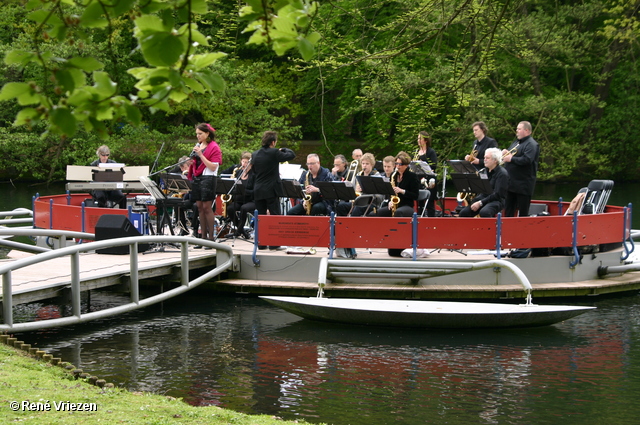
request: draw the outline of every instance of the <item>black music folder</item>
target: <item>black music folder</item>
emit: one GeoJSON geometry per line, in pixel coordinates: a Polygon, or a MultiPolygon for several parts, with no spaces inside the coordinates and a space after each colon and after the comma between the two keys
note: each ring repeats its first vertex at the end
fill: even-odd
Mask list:
{"type": "Polygon", "coordinates": [[[222,194],[237,195],[239,194],[244,195],[244,186],[240,180],[230,179],[218,178],[216,184],[216,194],[222,194]]]}
{"type": "Polygon", "coordinates": [[[386,178],[379,176],[356,176],[359,183],[363,193],[369,194],[396,195],[391,184],[386,178]]]}
{"type": "Polygon", "coordinates": [[[333,182],[323,181],[321,182],[316,182],[315,184],[319,189],[324,199],[329,200],[340,200],[347,201],[352,200],[356,198],[356,193],[352,183],[347,181],[342,182],[333,182]]]}
{"type": "Polygon", "coordinates": [[[300,183],[296,180],[282,180],[283,187],[285,194],[284,196],[288,198],[299,199],[303,199],[304,197],[303,189],[300,183]]]}
{"type": "Polygon", "coordinates": [[[166,189],[176,192],[182,192],[191,190],[191,182],[186,177],[181,174],[169,173],[160,173],[160,179],[164,181],[166,189]]]}
{"type": "Polygon", "coordinates": [[[476,174],[477,170],[474,165],[469,162],[465,160],[450,160],[448,161],[454,172],[461,174],[470,173],[476,174]]]}
{"type": "Polygon", "coordinates": [[[480,194],[491,194],[493,190],[486,174],[478,174],[474,173],[470,174],[450,173],[453,180],[454,186],[458,192],[480,194]]]}

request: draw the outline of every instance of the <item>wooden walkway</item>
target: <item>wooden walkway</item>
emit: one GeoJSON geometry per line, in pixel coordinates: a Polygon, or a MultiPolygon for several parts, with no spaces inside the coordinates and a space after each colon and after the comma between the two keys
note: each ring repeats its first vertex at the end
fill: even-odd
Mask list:
{"type": "MultiPolygon", "coordinates": [[[[256,252],[262,263],[258,268],[252,263],[253,245],[250,241],[240,239],[220,242],[231,246],[238,262],[238,270],[206,283],[204,287],[224,293],[260,295],[282,295],[315,296],[318,290],[318,267],[321,257],[328,257],[328,249],[320,247],[314,255],[288,254],[284,251],[262,250],[256,252]]],[[[437,299],[487,299],[522,298],[524,294],[522,285],[508,282],[501,284],[474,284],[465,277],[450,281],[435,281],[429,284],[339,283],[328,283],[324,289],[326,296],[365,298],[437,299]]],[[[541,283],[548,279],[539,265],[549,263],[548,257],[539,263],[534,259],[516,265],[527,264],[534,270],[524,270],[530,278],[537,277],[538,281],[532,280],[534,298],[543,297],[580,297],[640,290],[640,273],[628,273],[603,279],[580,279],[576,281],[541,283]]],[[[62,296],[70,285],[70,257],[51,260],[12,272],[13,305],[62,296]]],[[[129,284],[129,255],[108,255],[83,252],[80,256],[80,278],[82,291],[129,284]]],[[[150,251],[138,255],[139,279],[158,279],[170,281],[180,281],[180,251],[168,248],[165,252],[150,251]]],[[[442,250],[431,252],[428,258],[422,258],[417,261],[479,261],[495,258],[491,253],[470,250],[463,253],[455,251],[442,250]]],[[[191,271],[208,271],[216,266],[216,251],[189,248],[189,267],[191,271]]],[[[391,259],[385,249],[358,250],[358,259],[375,261],[391,259]]],[[[17,251],[12,251],[9,258],[0,262],[11,261],[30,255],[17,251]]]]}
{"type": "MultiPolygon", "coordinates": [[[[49,260],[12,271],[13,305],[56,297],[64,294],[64,290],[71,285],[71,257],[66,257],[49,260]]],[[[80,258],[80,275],[82,291],[129,283],[129,255],[113,255],[90,253],[81,253],[80,258]]],[[[180,250],[168,248],[164,252],[150,251],[138,255],[139,279],[159,279],[180,280],[180,250]]],[[[189,254],[189,270],[210,269],[216,265],[216,250],[190,249],[189,254]]],[[[14,250],[9,253],[8,259],[0,260],[0,264],[33,255],[14,250]]]]}

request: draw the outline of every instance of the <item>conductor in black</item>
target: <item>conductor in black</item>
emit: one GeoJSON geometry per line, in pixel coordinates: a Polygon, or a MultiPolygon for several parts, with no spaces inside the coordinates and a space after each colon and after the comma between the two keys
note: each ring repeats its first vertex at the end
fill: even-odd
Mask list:
{"type": "Polygon", "coordinates": [[[291,160],[295,158],[295,154],[291,149],[283,148],[277,149],[275,147],[277,143],[277,133],[274,131],[267,131],[263,134],[261,148],[252,154],[252,164],[255,175],[254,192],[254,201],[259,214],[267,214],[267,209],[271,215],[281,215],[281,211],[279,199],[284,193],[279,172],[279,163],[291,160]]]}

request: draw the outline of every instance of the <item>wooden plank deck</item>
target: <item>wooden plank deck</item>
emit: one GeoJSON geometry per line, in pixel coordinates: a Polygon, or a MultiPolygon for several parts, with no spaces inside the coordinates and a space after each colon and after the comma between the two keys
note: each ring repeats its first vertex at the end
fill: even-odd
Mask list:
{"type": "MultiPolygon", "coordinates": [[[[319,259],[328,256],[328,248],[319,248],[314,255],[288,254],[284,251],[266,250],[256,251],[262,264],[259,268],[252,263],[253,243],[243,239],[219,241],[230,245],[238,259],[240,272],[226,274],[223,279],[205,283],[205,287],[219,292],[258,295],[284,295],[315,296],[318,289],[317,280],[319,259]]],[[[458,284],[442,282],[436,284],[394,284],[330,283],[325,286],[326,296],[364,298],[439,299],[482,299],[523,298],[524,294],[521,285],[511,283],[479,285],[470,282],[458,284]]],[[[60,296],[70,285],[70,258],[60,258],[14,271],[11,276],[15,304],[40,300],[60,296]]],[[[640,273],[628,273],[623,275],[601,279],[551,283],[532,283],[534,300],[541,297],[579,297],[640,290],[640,273]]],[[[83,290],[88,290],[129,283],[129,255],[80,254],[81,284],[83,290]]],[[[151,251],[139,255],[139,279],[163,279],[178,280],[180,276],[180,253],[178,249],[163,252],[151,251]]],[[[496,258],[490,252],[477,250],[459,251],[439,250],[430,253],[429,257],[417,261],[478,261],[496,258]]],[[[216,266],[216,250],[211,251],[190,248],[190,270],[200,269],[208,270],[216,266]]],[[[369,260],[390,260],[386,249],[358,250],[358,259],[369,260]]],[[[28,254],[12,251],[9,259],[0,261],[12,261],[28,254]]]]}
{"type": "MultiPolygon", "coordinates": [[[[17,304],[51,298],[58,296],[71,285],[70,262],[70,256],[51,260],[12,271],[11,278],[13,297],[13,304],[17,304]]],[[[92,253],[80,253],[79,258],[81,287],[83,291],[128,283],[130,270],[129,255],[118,255],[98,254],[92,253]]],[[[141,253],[138,258],[139,279],[167,278],[179,279],[181,262],[180,251],[176,249],[168,249],[164,252],[152,251],[141,253]]],[[[216,250],[189,249],[189,266],[190,270],[215,267],[216,261],[216,250]]],[[[0,260],[0,264],[9,261],[14,261],[25,256],[34,255],[18,251],[11,251],[8,259],[0,260]]]]}

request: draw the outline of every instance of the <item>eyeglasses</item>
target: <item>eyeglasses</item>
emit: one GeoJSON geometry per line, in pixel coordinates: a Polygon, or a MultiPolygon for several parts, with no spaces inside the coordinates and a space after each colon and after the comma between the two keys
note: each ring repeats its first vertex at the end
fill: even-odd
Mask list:
{"type": "Polygon", "coordinates": [[[101,152],[100,156],[104,156],[108,157],[111,155],[109,154],[102,154],[101,152]]]}
{"type": "Polygon", "coordinates": [[[396,166],[400,166],[407,165],[401,162],[396,162],[396,164],[395,162],[396,166]]]}
{"type": "Polygon", "coordinates": [[[307,166],[311,165],[315,165],[319,163],[315,162],[312,162],[310,163],[306,163],[307,166]]]}

